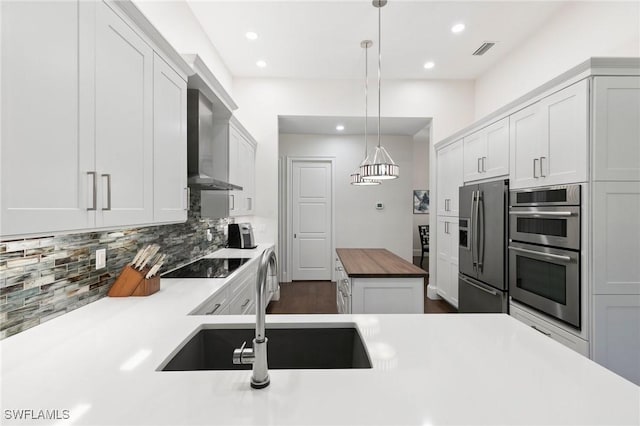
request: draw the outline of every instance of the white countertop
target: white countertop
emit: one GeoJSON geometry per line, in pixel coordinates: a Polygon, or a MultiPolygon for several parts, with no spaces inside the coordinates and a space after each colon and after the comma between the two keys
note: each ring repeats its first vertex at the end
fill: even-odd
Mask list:
{"type": "MultiPolygon", "coordinates": [[[[250,370],[232,371],[160,372],[157,368],[200,324],[253,323],[254,316],[190,316],[186,314],[224,285],[226,279],[162,279],[160,292],[143,298],[105,298],[0,342],[1,370],[1,424],[152,425],[304,425],[345,425],[536,424],[604,424],[640,424],[640,388],[504,314],[470,315],[268,315],[267,323],[355,322],[363,337],[373,364],[373,369],[335,370],[270,370],[271,384],[266,389],[254,390],[249,387],[250,370]],[[18,421],[7,417],[7,410],[33,410],[33,417],[41,410],[70,410],[69,421],[28,420],[18,421]]],[[[260,251],[223,249],[211,256],[258,255],[260,251]]]]}

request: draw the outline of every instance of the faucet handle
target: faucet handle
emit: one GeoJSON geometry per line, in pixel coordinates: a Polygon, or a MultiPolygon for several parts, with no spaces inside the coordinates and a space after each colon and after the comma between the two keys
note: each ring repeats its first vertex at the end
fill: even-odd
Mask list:
{"type": "Polygon", "coordinates": [[[233,364],[239,365],[242,364],[251,364],[255,361],[255,357],[253,348],[246,348],[246,341],[244,341],[241,347],[234,350],[233,355],[233,364]]]}

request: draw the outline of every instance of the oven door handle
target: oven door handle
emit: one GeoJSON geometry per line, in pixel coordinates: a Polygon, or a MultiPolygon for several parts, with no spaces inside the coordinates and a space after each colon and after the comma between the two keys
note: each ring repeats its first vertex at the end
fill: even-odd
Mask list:
{"type": "Polygon", "coordinates": [[[573,216],[575,213],[568,211],[551,211],[547,212],[541,211],[509,211],[510,216],[511,215],[530,216],[534,217],[545,216],[559,216],[566,217],[573,216]]]}
{"type": "Polygon", "coordinates": [[[529,254],[545,257],[557,260],[563,260],[561,261],[571,262],[571,257],[567,256],[553,254],[536,251],[519,248],[518,247],[508,246],[508,249],[529,254]]]}

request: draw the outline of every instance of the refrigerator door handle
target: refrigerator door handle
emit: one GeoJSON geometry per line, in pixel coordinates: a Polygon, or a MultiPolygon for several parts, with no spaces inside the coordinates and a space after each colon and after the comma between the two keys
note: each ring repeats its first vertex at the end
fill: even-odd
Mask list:
{"type": "Polygon", "coordinates": [[[480,271],[482,271],[484,258],[484,252],[485,224],[484,203],[483,201],[482,192],[478,190],[477,197],[476,205],[477,211],[478,233],[478,267],[480,271]],[[480,204],[482,200],[482,211],[480,208],[480,204]],[[482,216],[482,220],[480,219],[482,216]]]}
{"type": "Polygon", "coordinates": [[[475,192],[474,216],[475,216],[474,222],[475,222],[473,233],[473,240],[475,251],[476,265],[480,268],[479,245],[480,236],[479,221],[479,206],[480,192],[479,190],[475,192]]]}
{"type": "Polygon", "coordinates": [[[475,208],[474,210],[476,195],[476,191],[472,191],[471,198],[471,209],[470,213],[471,223],[471,232],[469,233],[469,237],[471,241],[469,243],[471,250],[472,259],[472,263],[473,269],[476,269],[477,262],[476,261],[474,245],[475,245],[475,230],[476,228],[474,216],[475,208]]]}
{"type": "Polygon", "coordinates": [[[461,275],[459,275],[459,278],[466,283],[484,292],[493,295],[491,296],[495,296],[498,294],[496,290],[489,289],[479,285],[469,280],[461,275]]]}

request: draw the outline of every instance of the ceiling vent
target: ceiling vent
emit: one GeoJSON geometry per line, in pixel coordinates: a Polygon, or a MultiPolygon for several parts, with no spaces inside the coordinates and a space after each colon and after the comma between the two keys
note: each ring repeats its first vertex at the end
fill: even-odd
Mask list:
{"type": "Polygon", "coordinates": [[[494,42],[485,42],[472,54],[475,56],[481,56],[483,55],[497,43],[494,42]]]}

